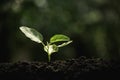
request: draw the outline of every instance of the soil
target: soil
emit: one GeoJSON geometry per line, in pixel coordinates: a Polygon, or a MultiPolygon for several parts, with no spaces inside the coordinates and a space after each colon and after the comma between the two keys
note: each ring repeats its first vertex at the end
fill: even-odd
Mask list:
{"type": "Polygon", "coordinates": [[[21,61],[14,63],[0,63],[0,80],[120,80],[120,63],[116,61],[108,61],[98,58],[93,58],[79,57],[81,58],[67,60],[63,61],[59,60],[50,62],[51,63],[45,62],[33,62],[21,61]]]}

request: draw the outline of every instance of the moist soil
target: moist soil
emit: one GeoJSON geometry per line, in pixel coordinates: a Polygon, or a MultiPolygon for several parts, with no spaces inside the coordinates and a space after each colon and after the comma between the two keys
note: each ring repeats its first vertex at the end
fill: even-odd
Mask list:
{"type": "Polygon", "coordinates": [[[21,61],[13,63],[0,63],[0,80],[120,80],[120,62],[118,61],[108,61],[98,58],[91,58],[82,57],[75,59],[63,60],[59,60],[48,62],[33,62],[21,61]]]}

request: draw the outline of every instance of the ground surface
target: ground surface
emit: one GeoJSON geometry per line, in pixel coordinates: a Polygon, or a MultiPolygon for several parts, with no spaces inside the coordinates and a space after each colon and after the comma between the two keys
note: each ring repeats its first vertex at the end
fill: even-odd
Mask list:
{"type": "Polygon", "coordinates": [[[44,62],[22,62],[24,61],[13,63],[0,63],[0,80],[120,80],[120,63],[118,62],[111,61],[107,61],[97,58],[89,58],[81,57],[77,59],[73,59],[64,61],[54,61],[50,63],[44,62]]]}

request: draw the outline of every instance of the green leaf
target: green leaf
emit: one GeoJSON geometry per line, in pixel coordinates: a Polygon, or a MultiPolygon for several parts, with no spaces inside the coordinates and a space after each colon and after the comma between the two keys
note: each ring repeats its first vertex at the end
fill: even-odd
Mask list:
{"type": "Polygon", "coordinates": [[[62,47],[67,45],[71,43],[72,43],[72,41],[68,41],[68,42],[63,43],[60,45],[58,45],[58,47],[62,47]]]}
{"type": "Polygon", "coordinates": [[[55,52],[58,52],[58,48],[55,44],[51,45],[47,44],[48,45],[44,47],[44,49],[48,54],[49,55],[50,55],[55,52]]]}
{"type": "Polygon", "coordinates": [[[51,43],[63,41],[69,41],[70,39],[70,38],[66,36],[61,34],[56,34],[58,35],[53,35],[55,36],[51,37],[50,42],[51,43]]]}
{"type": "Polygon", "coordinates": [[[35,29],[24,26],[21,26],[20,29],[26,36],[27,37],[31,39],[33,41],[37,42],[38,43],[42,43],[43,39],[42,33],[41,35],[38,31],[35,30],[35,29]]]}

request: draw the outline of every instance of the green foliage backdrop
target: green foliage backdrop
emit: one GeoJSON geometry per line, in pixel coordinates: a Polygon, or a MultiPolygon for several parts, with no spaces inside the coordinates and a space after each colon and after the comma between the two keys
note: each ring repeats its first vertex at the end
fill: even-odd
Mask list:
{"type": "Polygon", "coordinates": [[[36,29],[41,33],[42,33],[45,38],[45,41],[49,40],[49,38],[55,34],[59,33],[64,34],[68,36],[73,40],[72,44],[66,47],[61,49],[59,53],[57,54],[51,55],[53,56],[53,60],[60,59],[68,59],[75,58],[80,56],[95,57],[100,57],[106,59],[119,59],[120,57],[120,26],[120,4],[119,6],[120,1],[118,0],[15,0],[7,1],[9,0],[5,0],[0,2],[0,55],[0,62],[16,61],[20,60],[37,61],[43,61],[46,56],[47,58],[47,54],[43,54],[42,46],[29,40],[19,31],[19,27],[23,25],[31,27],[36,29]]]}

